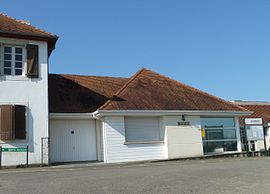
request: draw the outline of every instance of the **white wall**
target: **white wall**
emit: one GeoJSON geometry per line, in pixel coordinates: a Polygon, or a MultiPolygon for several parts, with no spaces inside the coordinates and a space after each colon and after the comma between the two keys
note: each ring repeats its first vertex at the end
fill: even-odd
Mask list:
{"type": "MultiPolygon", "coordinates": [[[[136,144],[125,144],[125,125],[124,116],[107,116],[103,118],[103,144],[104,162],[108,163],[119,162],[140,161],[147,160],[162,159],[173,158],[190,157],[203,156],[203,146],[201,134],[201,127],[200,116],[186,116],[186,121],[190,122],[190,126],[178,126],[178,122],[181,122],[181,116],[166,116],[160,117],[160,124],[161,134],[163,134],[164,139],[164,143],[136,144]]],[[[238,143],[237,142],[238,151],[241,151],[240,133],[239,128],[238,117],[235,118],[236,124],[236,130],[237,135],[238,143]]]]}
{"type": "Polygon", "coordinates": [[[103,140],[103,122],[100,120],[96,120],[96,130],[97,138],[96,136],[97,144],[97,157],[98,161],[104,161],[104,157],[103,144],[104,143],[103,140]]]}
{"type": "Polygon", "coordinates": [[[167,158],[167,152],[166,148],[165,143],[161,143],[139,144],[125,144],[125,135],[124,116],[119,116],[115,117],[104,117],[103,119],[104,123],[103,127],[104,133],[104,162],[108,163],[119,162],[139,161],[148,160],[159,159],[163,159],[167,158]]]}
{"type": "Polygon", "coordinates": [[[241,140],[240,132],[239,117],[235,117],[235,125],[236,131],[237,145],[237,151],[240,152],[242,151],[241,140]]]}
{"type": "MultiPolygon", "coordinates": [[[[0,104],[22,104],[27,106],[27,140],[17,140],[4,142],[0,140],[0,144],[3,148],[18,147],[26,147],[28,144],[30,149],[29,158],[29,163],[41,163],[41,137],[48,137],[48,86],[47,55],[47,43],[43,42],[32,41],[28,41],[27,44],[35,44],[39,46],[39,61],[40,65],[39,70],[40,71],[38,79],[29,79],[25,77],[19,78],[14,77],[10,79],[4,79],[0,75],[0,86],[1,90],[0,95],[0,104]]],[[[2,165],[16,165],[25,163],[25,153],[3,153],[2,160],[2,165]]]]}
{"type": "Polygon", "coordinates": [[[193,157],[198,156],[202,156],[203,154],[203,147],[201,133],[200,117],[198,116],[186,116],[186,122],[190,122],[190,125],[186,126],[178,126],[178,122],[181,122],[181,117],[179,116],[165,116],[164,118],[164,122],[166,129],[167,132],[168,156],[170,158],[193,157]]]}

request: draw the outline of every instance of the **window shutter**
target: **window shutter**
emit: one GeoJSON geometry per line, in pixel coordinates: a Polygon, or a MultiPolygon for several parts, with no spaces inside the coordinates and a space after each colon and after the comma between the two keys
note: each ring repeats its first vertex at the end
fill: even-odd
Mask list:
{"type": "Polygon", "coordinates": [[[15,139],[26,139],[26,107],[22,105],[16,105],[14,106],[15,112],[15,128],[14,126],[15,132],[15,139]]]}
{"type": "Polygon", "coordinates": [[[39,70],[39,66],[38,57],[39,59],[38,52],[38,46],[36,45],[28,44],[26,48],[27,50],[27,77],[32,78],[38,78],[39,70]]]}
{"type": "Polygon", "coordinates": [[[130,142],[143,141],[159,141],[161,140],[160,129],[159,121],[159,117],[125,117],[125,133],[126,141],[130,142]]]}
{"type": "Polygon", "coordinates": [[[13,138],[13,115],[14,111],[13,110],[13,106],[11,105],[1,105],[0,108],[0,139],[3,140],[12,140],[13,138]]]}

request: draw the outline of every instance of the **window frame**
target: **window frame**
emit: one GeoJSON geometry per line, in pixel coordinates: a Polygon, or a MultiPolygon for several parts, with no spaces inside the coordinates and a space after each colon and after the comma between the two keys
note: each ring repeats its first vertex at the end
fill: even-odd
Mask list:
{"type": "Polygon", "coordinates": [[[24,44],[14,44],[4,43],[0,43],[0,76],[5,77],[26,77],[26,73],[27,67],[26,69],[27,64],[26,55],[26,45],[24,44]],[[11,47],[12,52],[11,53],[11,75],[8,75],[4,74],[4,60],[5,62],[4,55],[5,54],[4,49],[6,47],[11,47]],[[22,74],[20,75],[16,75],[15,70],[16,72],[16,58],[15,60],[16,54],[16,48],[22,48],[22,74]]]}
{"type": "MultiPolygon", "coordinates": [[[[223,142],[223,147],[225,143],[234,142],[236,143],[236,150],[237,148],[237,140],[238,142],[237,133],[237,129],[235,119],[235,117],[201,117],[201,124],[203,129],[205,130],[206,136],[202,138],[203,148],[205,144],[206,145],[208,146],[208,143],[219,143],[223,142]],[[233,126],[228,126],[222,125],[218,126],[214,125],[203,125],[203,124],[202,120],[205,119],[231,119],[233,122],[233,126]],[[222,133],[222,137],[224,138],[218,139],[208,139],[207,134],[212,130],[220,130],[222,133]],[[234,130],[234,138],[227,138],[226,139],[224,131],[225,132],[229,130],[234,130]]],[[[215,152],[206,152],[204,149],[204,154],[213,154],[217,152],[213,151],[215,152]]],[[[226,150],[222,152],[226,152],[224,153],[233,152],[237,152],[237,150],[233,151],[226,151],[226,150]]]]}

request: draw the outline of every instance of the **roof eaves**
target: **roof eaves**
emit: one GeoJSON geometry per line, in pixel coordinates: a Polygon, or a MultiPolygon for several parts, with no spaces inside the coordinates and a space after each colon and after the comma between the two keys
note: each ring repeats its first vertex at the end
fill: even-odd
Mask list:
{"type": "Polygon", "coordinates": [[[254,112],[248,111],[217,111],[203,110],[199,111],[181,110],[98,110],[94,112],[94,115],[104,116],[108,115],[113,116],[118,116],[122,115],[131,116],[155,116],[174,115],[180,115],[182,114],[194,116],[246,116],[251,114],[254,112]]]}
{"type": "Polygon", "coordinates": [[[43,34],[41,35],[40,33],[40,35],[36,33],[28,33],[20,32],[6,31],[0,30],[0,33],[7,34],[19,35],[26,36],[41,38],[56,39],[60,38],[56,35],[52,35],[48,34],[49,35],[43,34]]]}

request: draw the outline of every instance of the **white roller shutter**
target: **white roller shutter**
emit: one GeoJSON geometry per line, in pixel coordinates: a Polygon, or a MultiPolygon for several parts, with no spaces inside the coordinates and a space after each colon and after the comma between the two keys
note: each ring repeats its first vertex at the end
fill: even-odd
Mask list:
{"type": "Polygon", "coordinates": [[[125,134],[126,140],[127,142],[146,141],[160,141],[161,137],[160,136],[160,130],[159,117],[125,117],[125,134]]]}

